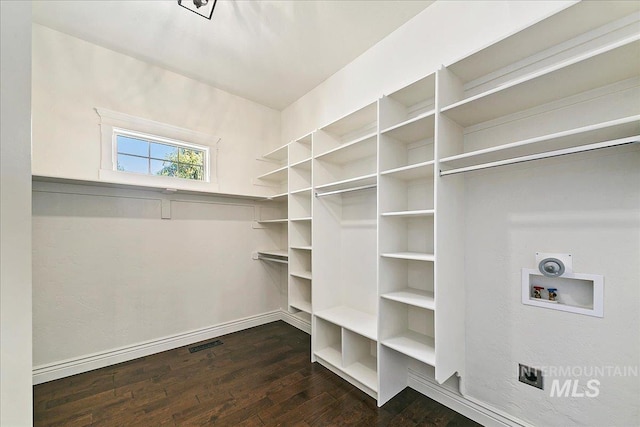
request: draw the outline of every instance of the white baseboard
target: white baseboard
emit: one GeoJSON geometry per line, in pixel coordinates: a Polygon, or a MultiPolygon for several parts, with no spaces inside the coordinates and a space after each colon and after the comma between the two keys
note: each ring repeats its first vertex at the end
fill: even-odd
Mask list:
{"type": "Polygon", "coordinates": [[[282,309],[281,314],[281,320],[307,333],[307,334],[311,334],[311,325],[305,321],[286,311],[282,309]]]}
{"type": "Polygon", "coordinates": [[[532,425],[511,415],[470,397],[464,396],[450,390],[441,386],[431,379],[409,369],[408,376],[408,386],[434,400],[475,421],[487,427],[533,427],[532,425]]]}
{"type": "Polygon", "coordinates": [[[32,371],[34,385],[89,371],[184,346],[261,325],[280,320],[284,321],[302,329],[301,325],[291,323],[298,319],[289,319],[288,313],[284,316],[282,309],[265,313],[200,329],[161,338],[114,349],[34,367],[32,371]]]}

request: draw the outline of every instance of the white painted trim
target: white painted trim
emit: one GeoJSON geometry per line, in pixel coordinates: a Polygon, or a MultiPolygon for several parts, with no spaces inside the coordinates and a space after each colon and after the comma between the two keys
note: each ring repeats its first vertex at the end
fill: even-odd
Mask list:
{"type": "Polygon", "coordinates": [[[196,191],[218,191],[217,151],[221,138],[208,134],[118,112],[96,107],[95,110],[100,118],[101,146],[101,157],[99,173],[99,180],[103,182],[130,185],[139,185],[162,188],[196,191]],[[206,179],[202,181],[121,172],[116,170],[116,147],[114,131],[121,133],[142,134],[152,139],[171,141],[174,144],[193,146],[206,152],[205,165],[206,179]]]}
{"type": "Polygon", "coordinates": [[[165,136],[179,140],[184,140],[203,144],[207,144],[220,138],[204,133],[163,123],[148,119],[138,117],[123,113],[96,107],[95,110],[101,119],[101,123],[108,124],[115,127],[123,127],[127,128],[132,127],[143,132],[165,136]]]}
{"type": "Polygon", "coordinates": [[[34,385],[108,366],[180,347],[258,326],[280,320],[285,320],[281,310],[273,311],[217,325],[177,334],[157,339],[92,354],[43,365],[34,367],[32,371],[34,385]]]}
{"type": "Polygon", "coordinates": [[[281,320],[299,329],[308,334],[311,334],[311,325],[303,320],[284,310],[281,310],[281,320]]]}
{"type": "Polygon", "coordinates": [[[203,193],[207,192],[212,193],[219,191],[219,185],[215,182],[210,182],[185,179],[177,177],[157,176],[110,170],[111,169],[99,169],[99,182],[133,186],[143,186],[152,188],[172,190],[193,191],[203,193]]]}
{"type": "Polygon", "coordinates": [[[408,386],[434,400],[467,417],[487,427],[533,427],[533,425],[504,412],[476,399],[467,396],[463,396],[455,392],[445,388],[428,378],[410,369],[408,371],[408,386]]]}

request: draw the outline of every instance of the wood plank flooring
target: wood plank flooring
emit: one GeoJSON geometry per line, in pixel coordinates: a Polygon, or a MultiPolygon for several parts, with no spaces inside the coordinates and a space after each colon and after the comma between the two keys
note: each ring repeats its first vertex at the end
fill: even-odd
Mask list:
{"type": "Polygon", "coordinates": [[[184,347],[66,378],[34,386],[34,422],[36,426],[151,426],[177,425],[256,426],[438,426],[479,426],[472,421],[411,389],[406,389],[381,408],[377,408],[375,400],[318,364],[310,364],[310,336],[283,322],[273,323],[220,337],[223,345],[193,353],[184,347]]]}

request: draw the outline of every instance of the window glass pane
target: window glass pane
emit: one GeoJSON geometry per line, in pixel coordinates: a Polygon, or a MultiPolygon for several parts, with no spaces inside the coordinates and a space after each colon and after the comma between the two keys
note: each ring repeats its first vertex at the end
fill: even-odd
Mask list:
{"type": "Polygon", "coordinates": [[[139,173],[148,174],[148,159],[146,158],[137,157],[123,154],[118,154],[117,163],[117,170],[121,171],[139,173]]]}
{"type": "Polygon", "coordinates": [[[179,162],[183,163],[199,165],[203,165],[204,161],[203,151],[185,148],[180,148],[179,153],[179,162]]]}
{"type": "Polygon", "coordinates": [[[204,178],[203,171],[203,167],[201,166],[186,164],[178,164],[178,176],[183,178],[195,180],[203,180],[204,178]]]}
{"type": "Polygon", "coordinates": [[[157,160],[151,159],[151,174],[155,175],[168,176],[178,176],[178,164],[174,162],[168,161],[157,160]]]}
{"type": "Polygon", "coordinates": [[[117,135],[117,145],[118,153],[129,154],[143,156],[147,157],[149,148],[149,143],[150,142],[122,135],[117,135]]]}
{"type": "Polygon", "coordinates": [[[159,176],[165,176],[205,181],[205,160],[207,149],[190,148],[168,142],[160,142],[150,135],[148,140],[144,136],[136,137],[122,135],[115,132],[118,156],[117,170],[159,176]]]}
{"type": "Polygon", "coordinates": [[[151,143],[151,157],[157,159],[164,159],[168,160],[177,161],[178,153],[178,147],[170,145],[157,143],[151,143]]]}

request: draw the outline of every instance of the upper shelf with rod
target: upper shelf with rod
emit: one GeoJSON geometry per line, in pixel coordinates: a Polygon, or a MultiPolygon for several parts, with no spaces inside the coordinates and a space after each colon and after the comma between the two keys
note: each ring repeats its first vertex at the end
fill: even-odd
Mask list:
{"type": "Polygon", "coordinates": [[[610,2],[603,8],[599,2],[583,1],[574,4],[555,14],[514,33],[497,42],[492,43],[461,59],[445,65],[457,77],[467,97],[478,94],[530,73],[542,64],[547,63],[551,57],[592,50],[598,46],[593,44],[593,39],[606,34],[624,33],[628,34],[636,32],[633,15],[640,11],[640,4],[636,2],[610,2]]]}
{"type": "Polygon", "coordinates": [[[376,174],[374,173],[340,181],[338,181],[316,187],[316,197],[322,197],[327,195],[331,195],[349,192],[371,189],[376,187],[377,179],[376,174]]]}
{"type": "Polygon", "coordinates": [[[547,153],[560,150],[571,150],[576,153],[583,146],[587,151],[592,144],[608,141],[618,141],[615,145],[625,144],[626,138],[640,135],[640,114],[617,119],[540,136],[484,149],[476,150],[447,157],[440,160],[440,167],[443,175],[470,170],[474,170],[483,165],[491,165],[529,156],[540,158],[547,153]]]}
{"type": "Polygon", "coordinates": [[[638,76],[640,68],[640,35],[634,35],[601,48],[567,60],[481,93],[447,105],[442,109],[442,113],[460,125],[466,127],[501,117],[624,80],[630,79],[638,76]]]}

